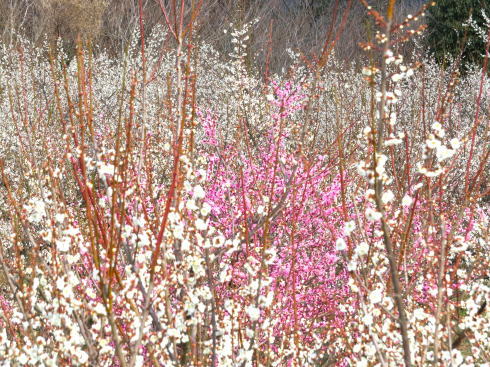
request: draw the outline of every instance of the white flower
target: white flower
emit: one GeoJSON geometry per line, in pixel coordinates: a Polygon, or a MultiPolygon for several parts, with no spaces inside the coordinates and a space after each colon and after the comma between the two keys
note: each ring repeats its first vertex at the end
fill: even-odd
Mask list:
{"type": "Polygon", "coordinates": [[[346,222],[344,226],[344,233],[347,237],[348,236],[353,232],[356,227],[355,222],[353,221],[348,221],[350,222],[346,222]]]}
{"type": "Polygon", "coordinates": [[[225,237],[223,235],[219,235],[215,237],[214,238],[212,242],[214,247],[220,247],[224,245],[225,241],[225,237]]]}
{"type": "Polygon", "coordinates": [[[400,139],[396,138],[392,138],[385,141],[384,144],[386,147],[391,146],[398,145],[402,143],[403,141],[400,139]]]}
{"type": "Polygon", "coordinates": [[[456,138],[454,138],[450,140],[450,144],[452,148],[452,149],[457,150],[460,148],[461,144],[461,142],[456,138]]]}
{"type": "Polygon", "coordinates": [[[368,314],[364,315],[364,316],[362,320],[365,325],[369,326],[373,324],[373,318],[371,314],[368,314]]]}
{"type": "Polygon", "coordinates": [[[104,306],[102,304],[98,303],[94,309],[94,310],[97,314],[104,315],[105,315],[106,311],[104,306]]]}
{"type": "Polygon", "coordinates": [[[29,360],[29,356],[28,358],[26,354],[22,354],[18,357],[17,361],[23,365],[27,365],[27,364],[29,360]]]}
{"type": "Polygon", "coordinates": [[[203,188],[199,185],[197,185],[194,187],[193,194],[194,199],[203,199],[205,196],[205,192],[203,188]]]}
{"type": "Polygon", "coordinates": [[[135,360],[135,367],[142,367],[144,364],[144,357],[142,355],[138,355],[135,360]]]}
{"type": "Polygon", "coordinates": [[[384,167],[388,159],[386,155],[380,154],[378,154],[376,155],[377,163],[375,171],[381,176],[383,175],[385,171],[385,167],[384,167]]]}
{"type": "Polygon", "coordinates": [[[57,250],[61,252],[65,252],[69,251],[70,245],[70,239],[66,237],[63,238],[58,240],[57,239],[56,244],[57,250]]]}
{"type": "Polygon", "coordinates": [[[362,72],[363,75],[367,76],[371,76],[376,74],[380,70],[375,67],[363,67],[362,72]]]}
{"type": "Polygon", "coordinates": [[[389,119],[389,124],[392,126],[394,126],[397,120],[397,116],[396,112],[392,112],[391,114],[390,112],[389,119]]]}
{"type": "Polygon", "coordinates": [[[178,223],[173,229],[173,235],[176,239],[183,240],[184,238],[184,226],[182,223],[178,223]]]}
{"type": "Polygon", "coordinates": [[[365,193],[365,198],[368,200],[373,200],[373,199],[375,195],[375,191],[372,189],[367,189],[365,193]]]}
{"type": "Polygon", "coordinates": [[[179,159],[180,159],[180,161],[187,165],[190,163],[190,162],[189,158],[185,155],[181,155],[179,159]]]}
{"type": "Polygon", "coordinates": [[[462,240],[457,241],[455,245],[451,247],[451,252],[456,253],[463,252],[467,250],[469,246],[468,242],[464,241],[464,239],[460,239],[462,240]]]}
{"type": "Polygon", "coordinates": [[[442,172],[442,169],[438,168],[440,169],[438,169],[434,171],[429,171],[426,173],[424,174],[428,177],[435,177],[439,176],[442,172]]]}
{"type": "Polygon", "coordinates": [[[355,251],[358,255],[359,256],[363,256],[368,254],[369,250],[369,246],[366,242],[362,242],[356,247],[355,251]]]}
{"type": "Polygon", "coordinates": [[[440,131],[442,129],[442,125],[438,122],[436,121],[431,125],[433,126],[431,126],[433,130],[438,131],[440,131]]]}
{"type": "Polygon", "coordinates": [[[87,296],[93,299],[95,299],[97,295],[96,294],[92,288],[86,288],[85,292],[87,296]]]}
{"type": "Polygon", "coordinates": [[[195,221],[196,230],[206,230],[208,226],[206,222],[203,220],[199,218],[195,221]]]}
{"type": "Polygon", "coordinates": [[[257,208],[257,214],[262,215],[264,213],[265,207],[263,205],[259,205],[257,208]]]}
{"type": "Polygon", "coordinates": [[[58,290],[62,290],[65,286],[65,283],[63,279],[62,278],[58,278],[56,282],[56,285],[58,290]]]}
{"type": "Polygon", "coordinates": [[[442,161],[446,159],[450,158],[455,154],[455,150],[449,149],[447,148],[443,145],[442,145],[438,147],[437,148],[436,154],[439,161],[442,161]]]}
{"type": "Polygon", "coordinates": [[[394,195],[392,191],[391,190],[387,190],[389,191],[384,192],[382,196],[382,202],[386,204],[390,202],[394,199],[394,195]]]}
{"type": "Polygon", "coordinates": [[[392,75],[391,79],[392,79],[393,82],[397,82],[401,80],[402,78],[403,80],[403,74],[397,74],[399,73],[392,75]]]}
{"type": "Polygon", "coordinates": [[[80,283],[79,279],[76,274],[72,271],[71,271],[69,272],[68,273],[68,283],[72,286],[76,286],[80,283]]]}
{"type": "Polygon", "coordinates": [[[43,240],[49,243],[52,241],[53,237],[53,233],[51,231],[45,230],[47,231],[41,231],[40,234],[42,236],[43,240]]]}
{"type": "Polygon", "coordinates": [[[185,239],[181,241],[181,250],[184,251],[189,251],[190,247],[190,242],[186,239],[185,239]]]}
{"type": "Polygon", "coordinates": [[[191,199],[186,202],[186,208],[191,211],[195,211],[199,209],[196,204],[194,200],[191,199]]]}
{"type": "Polygon", "coordinates": [[[198,277],[202,274],[205,274],[205,271],[203,265],[202,259],[198,257],[194,256],[189,261],[190,266],[191,264],[192,269],[197,277],[198,277]]]}
{"type": "Polygon", "coordinates": [[[99,175],[103,176],[104,175],[113,175],[114,173],[114,166],[111,164],[106,164],[106,163],[102,161],[98,161],[100,162],[97,162],[97,170],[98,168],[99,175]]]}
{"type": "Polygon", "coordinates": [[[175,328],[171,328],[167,330],[167,334],[169,337],[173,337],[176,338],[180,337],[180,331],[175,328]]]}
{"type": "Polygon", "coordinates": [[[377,221],[381,219],[382,215],[381,213],[371,208],[368,208],[365,213],[367,220],[373,222],[373,221],[377,221]]]}
{"type": "Polygon", "coordinates": [[[427,168],[423,167],[422,166],[419,162],[417,165],[418,172],[426,176],[427,177],[436,177],[442,173],[442,169],[440,168],[434,171],[429,171],[427,168]]]}
{"type": "Polygon", "coordinates": [[[358,171],[360,175],[364,177],[365,176],[367,175],[367,170],[366,163],[363,161],[361,161],[357,166],[358,171]]]}
{"type": "Polygon", "coordinates": [[[69,236],[76,236],[80,233],[78,228],[71,226],[69,228],[64,231],[64,235],[65,234],[69,236]]]}
{"type": "Polygon", "coordinates": [[[201,169],[200,170],[199,168],[198,173],[200,177],[201,182],[205,181],[207,176],[207,174],[205,170],[201,169]]]}
{"type": "Polygon", "coordinates": [[[55,221],[59,223],[63,223],[66,217],[66,215],[61,213],[57,213],[55,216],[55,221]]]}
{"type": "Polygon", "coordinates": [[[200,211],[202,216],[206,217],[211,211],[211,207],[208,203],[204,202],[202,205],[201,211],[200,211]]]}
{"type": "Polygon", "coordinates": [[[403,197],[402,202],[402,206],[406,207],[411,205],[413,201],[413,199],[407,194],[403,197]]]}
{"type": "Polygon", "coordinates": [[[375,289],[377,290],[372,291],[369,296],[369,301],[370,299],[371,303],[376,304],[381,302],[383,298],[383,295],[380,289],[375,289]]]}
{"type": "Polygon", "coordinates": [[[62,294],[65,299],[68,299],[73,298],[74,294],[73,292],[73,288],[68,284],[62,289],[62,294]]]}
{"type": "Polygon", "coordinates": [[[420,308],[418,308],[413,311],[413,315],[416,320],[422,320],[426,318],[427,318],[427,314],[420,308]]]}
{"type": "Polygon", "coordinates": [[[395,61],[395,58],[392,51],[391,50],[387,50],[384,55],[385,56],[385,60],[386,64],[390,64],[391,62],[395,61]]]}
{"type": "Polygon", "coordinates": [[[347,249],[347,245],[344,239],[342,238],[338,238],[336,242],[336,250],[339,251],[343,251],[347,249]]]}
{"type": "Polygon", "coordinates": [[[426,144],[429,149],[434,149],[440,146],[441,144],[441,142],[433,136],[432,135],[426,140],[426,144]]]}
{"type": "Polygon", "coordinates": [[[36,224],[41,222],[41,221],[46,215],[46,206],[43,200],[38,198],[33,198],[25,208],[29,211],[29,215],[28,220],[32,223],[36,224]]]}
{"type": "Polygon", "coordinates": [[[256,307],[252,305],[251,305],[247,307],[246,311],[252,321],[257,321],[260,317],[260,310],[256,307]]]}
{"type": "Polygon", "coordinates": [[[357,269],[358,264],[355,258],[352,258],[350,262],[348,263],[347,268],[347,269],[349,272],[354,271],[357,269]]]}

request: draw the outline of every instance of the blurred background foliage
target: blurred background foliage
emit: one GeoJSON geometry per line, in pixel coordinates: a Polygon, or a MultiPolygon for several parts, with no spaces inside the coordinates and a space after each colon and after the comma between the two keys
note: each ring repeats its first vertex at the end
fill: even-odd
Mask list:
{"type": "MultiPolygon", "coordinates": [[[[335,53],[340,60],[355,61],[363,54],[359,47],[359,42],[366,42],[373,38],[375,29],[371,17],[367,16],[365,7],[357,0],[204,0],[196,33],[196,37],[212,45],[225,56],[232,51],[230,37],[223,32],[224,28],[231,28],[229,23],[240,24],[258,18],[250,40],[249,50],[255,64],[262,67],[268,58],[271,69],[276,71],[286,66],[288,62],[287,49],[291,49],[309,57],[319,54],[329,33],[333,39],[337,39],[335,53]],[[343,32],[339,31],[345,16],[345,26],[343,32]]],[[[19,34],[39,45],[46,38],[52,42],[60,36],[63,40],[68,54],[73,53],[78,34],[116,57],[125,50],[138,25],[138,0],[0,0],[0,36],[5,44],[14,45],[19,34]]],[[[465,61],[480,62],[484,47],[483,42],[474,31],[462,26],[470,14],[480,24],[485,24],[480,11],[488,8],[490,0],[441,0],[428,13],[428,17],[421,21],[428,23],[429,28],[424,39],[406,44],[399,51],[407,57],[413,57],[415,47],[429,48],[438,61],[445,62],[448,55],[456,57],[462,52],[465,61]]],[[[157,0],[143,0],[146,33],[150,35],[153,28],[163,21],[157,0]]],[[[398,0],[395,17],[400,20],[409,14],[414,14],[425,2],[421,0],[398,0]]],[[[382,13],[388,0],[369,0],[371,5],[382,13]]],[[[195,0],[186,0],[190,9],[195,0]]],[[[161,0],[169,6],[170,0],[161,0]]]]}
{"type": "Polygon", "coordinates": [[[485,20],[485,14],[490,15],[488,11],[490,8],[490,0],[440,0],[435,6],[430,8],[428,12],[426,21],[428,26],[426,41],[432,55],[436,58],[438,62],[444,64],[456,59],[460,59],[460,63],[464,66],[471,64],[481,64],[486,44],[484,38],[488,30],[488,18],[485,20]],[[482,32],[480,33],[473,27],[466,25],[470,16],[482,32]]]}

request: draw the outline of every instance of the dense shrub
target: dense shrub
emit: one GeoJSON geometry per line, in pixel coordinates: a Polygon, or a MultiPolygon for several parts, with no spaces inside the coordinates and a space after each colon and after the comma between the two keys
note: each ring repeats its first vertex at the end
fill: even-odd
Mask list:
{"type": "Polygon", "coordinates": [[[468,19],[471,19],[485,32],[488,26],[488,18],[485,20],[485,11],[490,10],[490,1],[486,0],[447,0],[440,1],[428,11],[428,16],[427,20],[428,28],[426,39],[430,50],[439,63],[448,63],[452,60],[461,57],[461,64],[465,66],[473,64],[482,64],[486,46],[485,42],[486,34],[482,37],[475,27],[468,26],[468,19]]]}

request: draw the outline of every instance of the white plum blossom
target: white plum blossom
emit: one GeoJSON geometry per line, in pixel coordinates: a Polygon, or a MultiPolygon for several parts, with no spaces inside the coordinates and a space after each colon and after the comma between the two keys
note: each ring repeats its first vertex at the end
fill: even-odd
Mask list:
{"type": "Polygon", "coordinates": [[[454,150],[446,148],[444,145],[441,145],[437,147],[436,151],[436,155],[439,161],[442,161],[452,157],[456,152],[454,150]]]}
{"type": "Polygon", "coordinates": [[[394,195],[392,191],[390,190],[388,190],[384,192],[381,199],[384,204],[386,204],[390,202],[394,199],[394,195]]]}
{"type": "Polygon", "coordinates": [[[114,175],[115,169],[115,168],[112,164],[108,164],[102,161],[98,161],[96,165],[98,171],[101,176],[109,175],[110,176],[114,175]]]}
{"type": "Polygon", "coordinates": [[[426,139],[426,144],[429,149],[435,149],[441,145],[441,141],[436,138],[431,134],[427,140],[426,139]]]}
{"type": "Polygon", "coordinates": [[[442,130],[442,125],[437,121],[436,121],[432,124],[431,128],[436,131],[438,131],[442,130]]]}
{"type": "Polygon", "coordinates": [[[367,219],[372,222],[377,221],[378,221],[382,218],[382,214],[374,209],[372,208],[367,208],[365,214],[367,219]]]}
{"type": "Polygon", "coordinates": [[[25,207],[29,214],[28,219],[31,223],[38,224],[46,217],[46,206],[45,201],[39,198],[32,198],[29,202],[29,204],[25,206],[25,207]]]}
{"type": "Polygon", "coordinates": [[[211,211],[211,207],[208,203],[204,202],[202,205],[200,212],[203,217],[206,217],[211,211]]]}
{"type": "Polygon", "coordinates": [[[407,207],[411,205],[413,201],[412,197],[407,194],[402,198],[402,206],[407,207]]]}
{"type": "Polygon", "coordinates": [[[349,221],[344,224],[344,235],[349,236],[355,230],[356,226],[355,222],[353,221],[349,221]]]}
{"type": "Polygon", "coordinates": [[[56,246],[57,250],[61,252],[65,252],[69,251],[71,242],[70,238],[65,236],[57,240],[56,241],[56,246]]]}
{"type": "Polygon", "coordinates": [[[207,223],[203,220],[199,218],[198,218],[195,223],[196,229],[199,230],[203,230],[203,231],[207,229],[208,227],[207,223]]]}
{"type": "Polygon", "coordinates": [[[342,238],[338,238],[336,241],[336,250],[339,251],[343,251],[347,249],[347,245],[344,239],[342,238]]]}
{"type": "Polygon", "coordinates": [[[358,256],[364,256],[368,254],[369,250],[369,245],[365,242],[360,242],[356,247],[355,251],[358,256]]]}
{"type": "Polygon", "coordinates": [[[383,294],[381,290],[380,289],[376,289],[369,294],[369,299],[371,303],[375,304],[380,303],[383,299],[383,294]]]}
{"type": "Polygon", "coordinates": [[[260,317],[260,310],[256,307],[252,305],[251,305],[247,307],[246,311],[252,321],[257,321],[260,317]]]}
{"type": "Polygon", "coordinates": [[[461,143],[458,138],[454,138],[450,140],[450,144],[453,150],[458,150],[460,148],[461,144],[461,143]]]}
{"type": "Polygon", "coordinates": [[[193,195],[194,199],[201,199],[205,198],[206,194],[204,190],[201,185],[196,185],[193,190],[193,195]]]}

